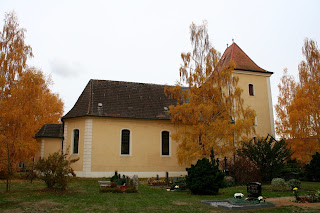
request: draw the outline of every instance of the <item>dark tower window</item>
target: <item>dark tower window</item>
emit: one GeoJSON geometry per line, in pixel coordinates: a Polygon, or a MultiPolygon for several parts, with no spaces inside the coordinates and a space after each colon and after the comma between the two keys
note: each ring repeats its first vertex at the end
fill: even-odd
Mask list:
{"type": "Polygon", "coordinates": [[[254,96],[254,89],[253,84],[249,84],[249,94],[250,96],[254,96]]]}

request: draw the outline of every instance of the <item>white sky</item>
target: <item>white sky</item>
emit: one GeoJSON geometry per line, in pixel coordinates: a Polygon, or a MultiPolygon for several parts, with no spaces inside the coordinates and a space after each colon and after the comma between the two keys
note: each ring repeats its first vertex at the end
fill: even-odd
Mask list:
{"type": "Polygon", "coordinates": [[[27,29],[26,38],[27,44],[31,45],[35,57],[28,64],[41,68],[43,72],[51,76],[54,83],[51,88],[54,92],[59,93],[65,104],[65,113],[71,109],[90,79],[101,79],[173,85],[179,78],[180,56],[181,52],[191,51],[189,29],[191,23],[201,24],[203,20],[207,20],[210,39],[215,48],[223,54],[227,44],[231,44],[233,39],[259,66],[275,73],[271,78],[273,105],[277,102],[278,90],[277,86],[283,73],[283,68],[287,67],[290,74],[298,77],[298,65],[303,58],[301,51],[304,39],[308,37],[320,43],[320,1],[315,0],[293,1],[276,0],[256,1],[252,0],[230,1],[189,1],[185,0],[177,1],[137,1],[133,0],[123,1],[96,1],[64,0],[46,1],[0,0],[0,28],[2,29],[5,12],[15,10],[20,22],[20,26],[27,29]]]}

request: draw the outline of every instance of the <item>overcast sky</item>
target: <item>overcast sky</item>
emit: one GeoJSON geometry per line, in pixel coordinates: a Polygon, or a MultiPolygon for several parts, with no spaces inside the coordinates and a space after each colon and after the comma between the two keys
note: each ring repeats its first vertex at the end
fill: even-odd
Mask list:
{"type": "Polygon", "coordinates": [[[4,23],[3,21],[5,12],[14,10],[19,18],[20,26],[27,29],[26,38],[27,43],[33,48],[34,57],[28,64],[41,68],[43,72],[51,76],[54,83],[51,88],[54,92],[59,93],[65,104],[65,113],[71,109],[90,79],[112,80],[173,85],[179,78],[179,69],[181,61],[180,54],[191,50],[189,28],[191,23],[201,24],[203,20],[207,20],[210,39],[214,47],[222,53],[232,43],[232,39],[261,67],[274,73],[271,78],[273,105],[277,102],[278,90],[277,86],[283,73],[283,69],[287,67],[290,74],[298,77],[298,65],[303,58],[301,50],[305,37],[311,38],[320,43],[320,1],[303,0],[299,1],[288,0],[248,1],[215,1],[211,0],[205,1],[172,1],[137,1],[133,0],[123,1],[84,1],[78,0],[32,1],[0,0],[1,30],[4,23]]]}

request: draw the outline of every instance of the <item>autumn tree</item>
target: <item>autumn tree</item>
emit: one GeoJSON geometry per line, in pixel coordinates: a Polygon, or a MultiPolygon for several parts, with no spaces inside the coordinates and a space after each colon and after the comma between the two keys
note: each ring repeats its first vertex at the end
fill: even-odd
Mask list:
{"type": "Polygon", "coordinates": [[[302,50],[305,59],[300,63],[298,68],[299,72],[299,79],[297,83],[294,78],[288,74],[286,69],[279,85],[278,84],[279,91],[278,102],[275,108],[277,116],[276,125],[276,130],[277,134],[286,139],[290,143],[291,147],[294,152],[293,157],[302,162],[306,163],[310,161],[312,155],[319,151],[320,139],[320,52],[316,42],[310,39],[305,39],[304,46],[302,50]]]}
{"type": "Polygon", "coordinates": [[[165,91],[168,96],[177,100],[177,104],[169,107],[169,111],[172,123],[177,127],[177,132],[171,137],[179,143],[177,154],[179,163],[189,163],[194,160],[209,157],[212,149],[219,155],[229,154],[235,151],[236,142],[243,136],[247,136],[254,132],[253,128],[255,113],[252,109],[244,107],[243,99],[241,97],[242,90],[237,85],[239,79],[231,74],[236,65],[231,61],[227,67],[222,67],[219,63],[221,54],[211,46],[208,35],[206,21],[201,25],[197,27],[194,23],[190,27],[192,52],[184,53],[181,54],[182,62],[180,69],[180,80],[175,87],[166,87],[165,91]],[[187,84],[187,88],[182,86],[187,84]]]}
{"type": "Polygon", "coordinates": [[[14,12],[6,13],[3,30],[0,34],[0,131],[0,170],[4,170],[8,173],[7,178],[11,175],[17,163],[30,160],[34,155],[38,148],[38,144],[34,138],[36,132],[44,123],[57,122],[61,116],[63,111],[63,103],[57,94],[53,94],[49,89],[50,79],[46,78],[41,71],[35,68],[31,68],[27,66],[27,59],[33,56],[31,47],[25,44],[24,39],[25,29],[19,27],[18,21],[14,12]]]}

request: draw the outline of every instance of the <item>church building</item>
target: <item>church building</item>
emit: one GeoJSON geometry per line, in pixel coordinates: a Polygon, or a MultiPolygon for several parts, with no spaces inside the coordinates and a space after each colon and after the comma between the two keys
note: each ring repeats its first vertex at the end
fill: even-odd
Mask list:
{"type": "MultiPolygon", "coordinates": [[[[175,132],[175,128],[171,122],[168,107],[175,104],[174,100],[168,98],[164,92],[165,85],[105,80],[90,80],[79,97],[73,108],[61,118],[62,124],[46,124],[36,133],[36,138],[40,145],[40,149],[37,157],[46,157],[51,153],[61,150],[72,158],[81,158],[75,163],[71,165],[78,177],[111,177],[116,170],[121,174],[132,176],[147,177],[164,176],[168,171],[170,176],[186,175],[186,165],[178,165],[176,153],[178,143],[169,137],[175,132]]],[[[270,77],[273,73],[263,69],[253,62],[237,44],[233,43],[225,51],[221,58],[222,64],[226,66],[231,59],[237,65],[232,74],[239,77],[238,86],[243,89],[242,97],[246,106],[251,106],[256,112],[255,126],[256,136],[275,135],[270,83],[270,77]]]]}

